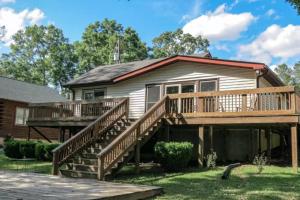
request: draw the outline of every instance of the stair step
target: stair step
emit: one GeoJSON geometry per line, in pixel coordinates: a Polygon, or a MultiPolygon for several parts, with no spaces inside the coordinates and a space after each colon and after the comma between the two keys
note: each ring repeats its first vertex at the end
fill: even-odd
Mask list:
{"type": "Polygon", "coordinates": [[[94,159],[80,158],[76,157],[72,159],[71,159],[69,163],[79,164],[88,165],[98,165],[98,159],[94,159]]]}
{"type": "Polygon", "coordinates": [[[98,168],[98,166],[94,165],[87,165],[79,164],[69,163],[67,164],[66,165],[66,170],[82,171],[91,172],[97,172],[98,168]]]}
{"type": "Polygon", "coordinates": [[[95,153],[87,153],[83,152],[77,155],[77,156],[81,158],[93,159],[97,159],[97,154],[95,153]]]}
{"type": "Polygon", "coordinates": [[[84,148],[83,153],[98,154],[102,151],[102,148],[101,148],[90,147],[85,149],[84,148]]]}
{"type": "Polygon", "coordinates": [[[76,178],[91,178],[96,179],[97,177],[97,173],[95,172],[78,171],[71,170],[60,169],[60,173],[62,176],[76,178]]]}

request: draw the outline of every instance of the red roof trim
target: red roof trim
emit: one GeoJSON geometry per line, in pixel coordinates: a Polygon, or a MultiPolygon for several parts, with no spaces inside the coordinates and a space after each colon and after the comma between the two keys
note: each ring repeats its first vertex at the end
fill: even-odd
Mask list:
{"type": "Polygon", "coordinates": [[[128,73],[115,78],[113,81],[115,83],[121,81],[138,76],[139,75],[143,74],[158,68],[171,64],[175,62],[182,61],[198,63],[205,64],[219,65],[233,67],[243,68],[247,68],[256,70],[265,69],[265,64],[261,63],[255,63],[239,61],[223,60],[207,58],[203,58],[187,56],[174,56],[158,62],[149,65],[144,67],[128,73]]]}

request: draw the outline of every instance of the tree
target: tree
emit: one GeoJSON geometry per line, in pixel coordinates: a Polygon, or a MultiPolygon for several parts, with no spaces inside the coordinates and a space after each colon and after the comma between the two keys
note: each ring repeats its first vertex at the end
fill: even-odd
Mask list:
{"type": "Polygon", "coordinates": [[[299,15],[300,15],[300,0],[285,0],[288,2],[296,9],[299,15]]]}
{"type": "Polygon", "coordinates": [[[295,78],[294,79],[296,80],[294,81],[296,86],[299,88],[300,88],[300,61],[294,65],[293,72],[295,78]]]}
{"type": "Polygon", "coordinates": [[[99,65],[111,64],[115,62],[113,58],[118,39],[120,44],[120,58],[121,62],[127,62],[136,60],[140,60],[144,59],[148,57],[146,44],[141,41],[136,31],[131,28],[126,28],[124,31],[124,27],[120,24],[119,24],[114,20],[105,19],[101,22],[97,21],[89,25],[85,30],[82,37],[82,41],[75,42],[76,52],[79,59],[79,63],[78,74],[81,74],[85,72],[90,70],[99,65]]]}
{"type": "Polygon", "coordinates": [[[191,34],[185,33],[180,29],[178,29],[174,32],[170,31],[166,32],[163,33],[159,36],[153,39],[153,57],[158,58],[162,57],[166,57],[179,54],[184,55],[189,55],[203,51],[207,51],[207,49],[209,45],[209,40],[205,39],[200,36],[194,37],[191,34]]]}
{"type": "Polygon", "coordinates": [[[293,75],[293,69],[292,69],[285,64],[282,64],[278,65],[275,69],[275,71],[279,77],[283,82],[284,84],[289,85],[294,85],[295,83],[295,78],[291,75],[293,75]]]}
{"type": "Polygon", "coordinates": [[[74,47],[69,43],[67,38],[65,38],[62,31],[53,25],[45,26],[39,26],[36,25],[28,27],[23,30],[18,31],[12,38],[13,42],[10,46],[11,51],[7,54],[3,54],[0,61],[0,67],[8,76],[16,78],[16,79],[38,84],[48,85],[52,85],[58,88],[61,88],[62,84],[73,78],[77,60],[74,51],[74,47]]]}

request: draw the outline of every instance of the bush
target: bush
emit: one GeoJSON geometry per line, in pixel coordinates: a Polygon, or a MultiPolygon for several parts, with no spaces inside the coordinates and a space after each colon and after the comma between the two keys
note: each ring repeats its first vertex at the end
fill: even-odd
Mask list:
{"type": "Polygon", "coordinates": [[[262,171],[263,171],[264,167],[267,163],[267,158],[264,154],[263,152],[261,155],[256,155],[253,161],[253,164],[257,167],[259,175],[262,171]]]}
{"type": "Polygon", "coordinates": [[[165,170],[170,171],[179,171],[187,167],[188,163],[192,157],[193,147],[192,143],[186,142],[157,142],[154,148],[155,154],[155,155],[159,162],[165,170]]]}
{"type": "Polygon", "coordinates": [[[21,153],[23,157],[28,158],[35,158],[35,150],[36,142],[30,141],[19,141],[20,149],[20,153],[21,153]]]}
{"type": "Polygon", "coordinates": [[[53,153],[52,152],[55,148],[59,146],[59,144],[47,144],[44,146],[45,154],[45,160],[50,161],[52,161],[53,157],[53,153]]]}
{"type": "Polygon", "coordinates": [[[59,144],[55,144],[41,143],[37,143],[35,149],[35,158],[39,160],[50,161],[52,161],[53,157],[52,149],[53,151],[58,145],[59,147],[59,144]]]}
{"type": "Polygon", "coordinates": [[[18,141],[10,139],[11,140],[7,140],[4,144],[4,153],[7,157],[20,159],[21,158],[23,157],[20,151],[20,141],[18,141]]]}
{"type": "Polygon", "coordinates": [[[44,147],[45,144],[40,142],[38,142],[35,147],[35,158],[38,160],[43,160],[47,159],[45,157],[45,152],[46,154],[44,147]]]}

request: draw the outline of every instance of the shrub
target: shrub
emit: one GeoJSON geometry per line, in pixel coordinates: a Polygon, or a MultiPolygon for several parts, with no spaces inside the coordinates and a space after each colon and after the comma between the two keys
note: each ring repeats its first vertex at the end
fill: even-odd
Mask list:
{"type": "Polygon", "coordinates": [[[262,171],[263,171],[264,167],[267,163],[267,158],[264,154],[263,152],[262,154],[258,155],[256,155],[253,161],[253,164],[257,167],[259,175],[262,171]]]}
{"type": "Polygon", "coordinates": [[[21,141],[19,142],[20,148],[19,146],[20,150],[20,154],[21,153],[23,157],[28,158],[35,158],[35,150],[36,142],[30,141],[21,141]]]}
{"type": "Polygon", "coordinates": [[[9,139],[11,140],[7,140],[4,144],[4,153],[7,157],[14,158],[18,158],[16,159],[22,158],[22,155],[20,151],[20,141],[15,141],[17,140],[9,139]]]}
{"type": "Polygon", "coordinates": [[[43,160],[47,159],[45,157],[45,152],[46,154],[44,147],[45,144],[41,142],[38,142],[35,147],[35,158],[38,160],[43,160]]]}
{"type": "Polygon", "coordinates": [[[211,153],[207,155],[206,160],[207,169],[208,168],[215,168],[216,166],[217,156],[216,151],[215,153],[212,149],[211,152],[211,153]]]}
{"type": "Polygon", "coordinates": [[[44,146],[45,156],[45,160],[50,161],[52,161],[53,157],[53,153],[52,152],[55,148],[59,146],[59,144],[47,144],[44,146]]]}
{"type": "Polygon", "coordinates": [[[192,157],[193,147],[192,143],[186,142],[157,142],[154,148],[155,154],[155,155],[159,162],[165,170],[170,171],[179,171],[186,167],[187,167],[188,163],[192,157]]]}

